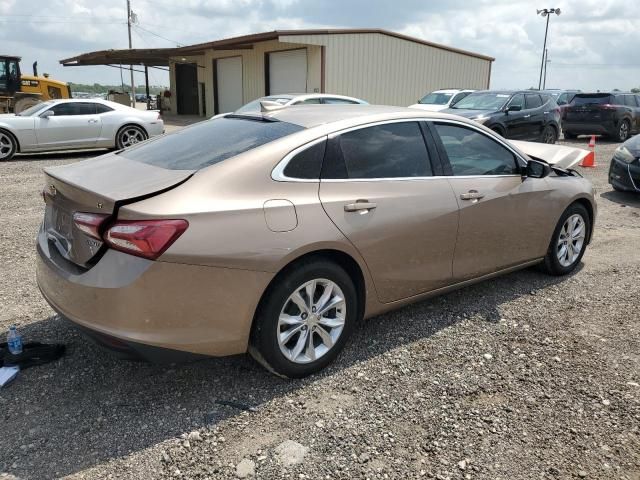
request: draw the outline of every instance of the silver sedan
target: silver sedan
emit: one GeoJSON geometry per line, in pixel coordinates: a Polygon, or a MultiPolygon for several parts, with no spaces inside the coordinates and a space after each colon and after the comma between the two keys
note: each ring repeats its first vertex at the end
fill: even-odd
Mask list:
{"type": "Polygon", "coordinates": [[[0,161],[10,160],[16,153],[39,152],[62,150],[100,148],[113,148],[122,149],[145,140],[150,137],[162,134],[164,130],[164,124],[158,112],[139,110],[113,102],[97,99],[76,100],[62,99],[40,103],[17,114],[8,114],[0,115],[0,161]]]}

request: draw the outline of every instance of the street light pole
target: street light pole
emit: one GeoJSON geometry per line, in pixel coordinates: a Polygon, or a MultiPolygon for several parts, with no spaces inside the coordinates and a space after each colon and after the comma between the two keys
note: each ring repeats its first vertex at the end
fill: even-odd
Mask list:
{"type": "MultiPolygon", "coordinates": [[[[549,24],[550,14],[555,13],[556,15],[560,15],[561,11],[559,8],[553,8],[549,9],[536,10],[538,14],[546,18],[546,23],[544,41],[544,46],[543,46],[541,63],[540,74],[538,89],[539,90],[541,89],[542,85],[543,68],[545,67],[546,49],[547,39],[549,24]]],[[[546,71],[545,74],[546,77],[546,71]]]]}
{"type": "MultiPolygon", "coordinates": [[[[131,34],[132,18],[132,13],[130,4],[130,0],[127,0],[127,15],[128,37],[129,49],[132,49],[132,38],[131,34]]],[[[133,67],[134,66],[130,65],[131,92],[132,102],[132,106],[135,107],[135,91],[134,78],[133,67]]]]}

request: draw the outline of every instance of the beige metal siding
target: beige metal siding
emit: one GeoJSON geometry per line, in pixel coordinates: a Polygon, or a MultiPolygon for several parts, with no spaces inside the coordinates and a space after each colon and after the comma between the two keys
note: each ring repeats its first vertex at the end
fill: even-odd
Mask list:
{"type": "Polygon", "coordinates": [[[352,33],[347,34],[295,35],[280,36],[280,40],[291,44],[320,45],[326,46],[325,80],[325,92],[354,96],[362,98],[374,104],[384,104],[406,106],[414,103],[428,91],[445,88],[460,88],[483,89],[488,88],[491,61],[484,59],[377,33],[352,33]]]}
{"type": "MultiPolygon", "coordinates": [[[[195,57],[188,57],[187,62],[196,57],[199,65],[204,68],[198,68],[198,81],[205,82],[207,113],[209,117],[213,115],[214,105],[213,59],[220,58],[241,56],[243,65],[243,92],[244,104],[265,95],[265,74],[264,65],[265,53],[275,51],[301,48],[301,45],[294,43],[285,43],[274,40],[265,42],[255,43],[252,49],[240,50],[207,50],[203,56],[195,57]]],[[[304,45],[307,50],[307,63],[308,72],[306,93],[320,92],[321,84],[321,47],[314,45],[304,45]]],[[[172,82],[172,92],[175,97],[175,84],[172,82]]],[[[175,57],[172,61],[179,61],[182,59],[175,57]]],[[[175,80],[172,72],[171,79],[175,80]]]]}

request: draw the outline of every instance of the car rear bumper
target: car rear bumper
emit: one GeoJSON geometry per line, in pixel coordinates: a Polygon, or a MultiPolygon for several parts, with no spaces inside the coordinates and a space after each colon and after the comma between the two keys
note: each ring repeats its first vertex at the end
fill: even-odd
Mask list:
{"type": "Polygon", "coordinates": [[[637,161],[631,164],[612,158],[609,169],[608,180],[610,184],[622,190],[634,192],[640,192],[640,166],[637,161]]]}
{"type": "Polygon", "coordinates": [[[616,126],[613,121],[599,122],[572,122],[562,121],[562,128],[564,132],[569,132],[575,134],[616,134],[616,126]]]}
{"type": "Polygon", "coordinates": [[[90,270],[83,271],[68,264],[49,243],[41,231],[38,237],[37,282],[44,297],[57,313],[93,333],[94,338],[109,340],[102,343],[116,350],[143,350],[147,347],[176,351],[202,355],[223,356],[246,352],[254,311],[273,274],[264,272],[181,264],[146,260],[109,249],[90,270]]]}

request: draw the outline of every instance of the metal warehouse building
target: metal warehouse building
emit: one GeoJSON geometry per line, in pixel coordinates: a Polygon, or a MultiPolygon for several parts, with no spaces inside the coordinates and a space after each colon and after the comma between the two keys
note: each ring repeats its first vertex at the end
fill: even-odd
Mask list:
{"type": "Polygon", "coordinates": [[[428,91],[445,88],[485,89],[489,87],[493,58],[379,29],[350,29],[346,30],[303,30],[275,31],[220,40],[173,49],[133,50],[114,50],[90,53],[62,61],[63,65],[76,65],[130,63],[148,66],[168,65],[170,71],[171,113],[209,116],[234,110],[253,99],[270,94],[328,92],[361,98],[373,104],[410,105],[428,91]]]}

